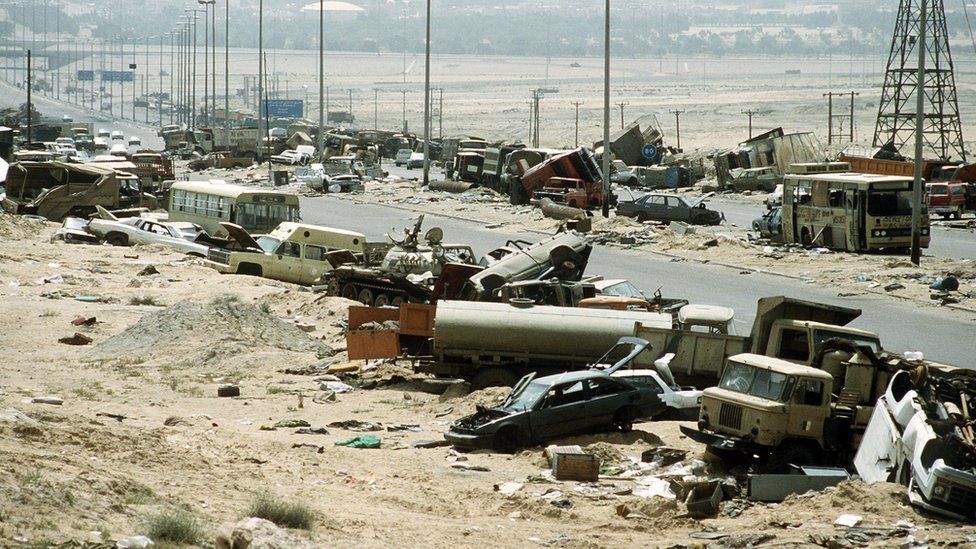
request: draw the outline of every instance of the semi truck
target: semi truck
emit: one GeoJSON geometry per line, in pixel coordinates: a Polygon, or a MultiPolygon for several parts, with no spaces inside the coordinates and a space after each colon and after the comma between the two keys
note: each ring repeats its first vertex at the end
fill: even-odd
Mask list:
{"type": "Polygon", "coordinates": [[[592,153],[584,147],[580,148],[551,156],[524,172],[520,177],[512,178],[511,191],[511,203],[516,204],[526,204],[539,192],[548,187],[553,180],[563,183],[567,180],[571,180],[575,183],[572,187],[563,184],[559,186],[567,190],[561,197],[548,192],[546,196],[550,198],[557,197],[556,202],[567,203],[565,197],[571,188],[581,187],[591,203],[581,206],[602,205],[602,173],[592,153]]]}

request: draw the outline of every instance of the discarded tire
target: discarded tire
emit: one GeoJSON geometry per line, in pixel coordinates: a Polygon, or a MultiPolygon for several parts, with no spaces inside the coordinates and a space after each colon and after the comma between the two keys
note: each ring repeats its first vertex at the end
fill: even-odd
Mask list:
{"type": "Polygon", "coordinates": [[[236,385],[226,384],[228,385],[222,385],[218,387],[217,392],[217,397],[235,397],[240,396],[240,387],[236,385]]]}

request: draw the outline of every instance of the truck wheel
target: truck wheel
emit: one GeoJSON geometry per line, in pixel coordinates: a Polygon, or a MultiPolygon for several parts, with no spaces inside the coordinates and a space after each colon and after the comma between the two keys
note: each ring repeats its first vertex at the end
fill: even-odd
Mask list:
{"type": "Polygon", "coordinates": [[[634,409],[628,406],[620,409],[615,413],[612,422],[611,427],[615,430],[623,432],[630,432],[633,428],[633,424],[636,414],[634,409]]]}
{"type": "Polygon", "coordinates": [[[954,213],[953,215],[954,219],[961,219],[962,215],[962,207],[959,207],[954,213]]]}
{"type": "Polygon", "coordinates": [[[358,301],[362,303],[367,306],[371,306],[374,301],[374,293],[371,289],[367,288],[363,288],[358,295],[358,301]]]}
{"type": "Polygon", "coordinates": [[[762,464],[762,471],[770,473],[779,473],[783,474],[788,473],[791,465],[796,465],[800,466],[813,464],[817,462],[816,453],[810,445],[796,441],[787,441],[782,443],[779,447],[772,449],[764,459],[762,464]]]}
{"type": "Polygon", "coordinates": [[[375,298],[373,305],[377,307],[381,307],[386,306],[390,304],[390,297],[385,293],[379,293],[375,298]]]}
{"type": "Polygon", "coordinates": [[[255,264],[246,263],[238,265],[237,274],[254,276],[261,277],[263,273],[261,266],[255,264]]]}
{"type": "Polygon", "coordinates": [[[944,213],[942,214],[941,214],[944,220],[946,220],[950,219],[951,215],[950,213],[944,213]]]}
{"type": "Polygon", "coordinates": [[[519,380],[515,373],[507,369],[501,368],[486,368],[479,371],[475,376],[472,384],[475,389],[483,389],[487,387],[497,386],[512,387],[519,380]]]}
{"type": "Polygon", "coordinates": [[[112,233],[106,236],[105,241],[109,244],[113,246],[128,246],[128,241],[127,237],[123,234],[116,233],[112,233]]]}
{"type": "Polygon", "coordinates": [[[515,453],[521,445],[522,439],[520,430],[514,426],[510,425],[501,428],[496,434],[495,442],[494,446],[500,451],[508,453],[515,453]]]}
{"type": "Polygon", "coordinates": [[[341,291],[341,297],[351,300],[356,300],[358,296],[358,292],[355,285],[352,283],[347,283],[342,286],[341,291]]]}

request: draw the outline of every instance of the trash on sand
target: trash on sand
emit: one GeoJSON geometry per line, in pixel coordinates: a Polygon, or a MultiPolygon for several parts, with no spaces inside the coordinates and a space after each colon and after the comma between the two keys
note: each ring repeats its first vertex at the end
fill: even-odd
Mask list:
{"type": "Polygon", "coordinates": [[[862,521],[862,517],[860,515],[850,514],[841,514],[834,522],[834,524],[840,526],[853,527],[857,525],[862,521]]]}
{"type": "Polygon", "coordinates": [[[63,337],[58,339],[59,343],[70,345],[81,346],[90,344],[93,340],[89,337],[83,334],[76,332],[73,336],[63,337]]]}
{"type": "Polygon", "coordinates": [[[381,439],[378,437],[370,435],[362,435],[343,441],[334,442],[336,446],[344,446],[352,448],[364,448],[371,449],[380,448],[381,443],[381,439]]]}

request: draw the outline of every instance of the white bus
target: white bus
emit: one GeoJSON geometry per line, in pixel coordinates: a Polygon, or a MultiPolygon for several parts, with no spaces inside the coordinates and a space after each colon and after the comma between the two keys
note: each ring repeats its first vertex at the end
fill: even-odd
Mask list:
{"type": "Polygon", "coordinates": [[[178,182],[173,184],[170,191],[168,204],[169,220],[191,222],[201,226],[212,235],[227,233],[218,223],[228,222],[240,225],[251,234],[263,234],[269,232],[283,222],[300,222],[299,197],[294,194],[228,184],[220,180],[178,182]]]}

